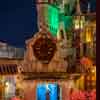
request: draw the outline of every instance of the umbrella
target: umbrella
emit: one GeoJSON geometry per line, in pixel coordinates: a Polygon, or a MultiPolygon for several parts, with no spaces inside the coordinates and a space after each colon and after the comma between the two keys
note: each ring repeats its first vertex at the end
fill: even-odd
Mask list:
{"type": "Polygon", "coordinates": [[[90,58],[86,57],[82,57],[80,61],[81,65],[83,65],[83,66],[87,68],[85,69],[92,67],[93,63],[93,62],[90,58]]]}

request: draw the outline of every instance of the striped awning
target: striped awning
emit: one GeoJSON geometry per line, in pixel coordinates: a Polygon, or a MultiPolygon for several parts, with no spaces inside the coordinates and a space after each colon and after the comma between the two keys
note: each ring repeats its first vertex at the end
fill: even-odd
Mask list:
{"type": "Polygon", "coordinates": [[[17,65],[15,64],[4,64],[0,65],[0,75],[8,75],[17,74],[18,72],[17,65]]]}

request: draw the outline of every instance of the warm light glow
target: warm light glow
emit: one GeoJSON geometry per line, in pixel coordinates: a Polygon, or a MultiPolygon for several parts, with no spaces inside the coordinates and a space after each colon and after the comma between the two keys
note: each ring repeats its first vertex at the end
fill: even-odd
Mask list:
{"type": "Polygon", "coordinates": [[[80,28],[83,29],[84,28],[85,18],[86,17],[82,16],[80,22],[80,28]]]}
{"type": "Polygon", "coordinates": [[[74,27],[76,30],[81,29],[83,29],[85,21],[85,17],[83,16],[77,16],[74,21],[74,27]]]}
{"type": "Polygon", "coordinates": [[[7,82],[5,84],[7,88],[9,86],[9,82],[7,82]]]}
{"type": "Polygon", "coordinates": [[[5,93],[8,93],[9,91],[9,82],[6,81],[5,84],[5,93]]]}
{"type": "Polygon", "coordinates": [[[92,73],[95,73],[95,70],[93,68],[92,73]]]}
{"type": "Polygon", "coordinates": [[[94,67],[91,71],[92,73],[96,73],[96,67],[94,67]]]}
{"type": "Polygon", "coordinates": [[[58,41],[61,40],[61,37],[58,31],[57,35],[57,39],[58,41]]]}
{"type": "Polygon", "coordinates": [[[77,19],[74,21],[75,27],[76,30],[80,28],[79,20],[77,19]]]}
{"type": "Polygon", "coordinates": [[[92,29],[88,28],[86,30],[86,42],[92,42],[93,41],[92,36],[91,30],[92,29]]]}

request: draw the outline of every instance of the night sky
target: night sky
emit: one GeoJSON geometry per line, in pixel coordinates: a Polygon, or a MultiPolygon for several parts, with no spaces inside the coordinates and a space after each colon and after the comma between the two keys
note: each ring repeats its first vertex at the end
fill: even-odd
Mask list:
{"type": "MultiPolygon", "coordinates": [[[[38,31],[37,24],[37,17],[36,6],[34,3],[34,7],[32,9],[32,0],[4,0],[0,0],[0,41],[2,41],[6,42],[10,45],[12,45],[18,47],[25,47],[25,40],[31,37],[34,33],[38,31]]],[[[96,0],[88,0],[92,2],[91,4],[92,6],[90,7],[94,8],[92,10],[93,12],[96,7],[96,0]]],[[[86,2],[86,5],[85,2],[83,2],[87,0],[83,0],[81,0],[83,5],[83,6],[81,5],[82,8],[84,8],[84,4],[85,4],[86,6],[87,4],[86,2]]],[[[34,1],[35,4],[35,1],[36,0],[33,0],[34,1]]]]}
{"type": "Polygon", "coordinates": [[[10,45],[12,45],[18,47],[24,47],[25,45],[25,39],[27,39],[31,37],[34,33],[38,31],[37,26],[37,17],[36,6],[34,5],[33,9],[32,6],[32,0],[0,0],[0,41],[2,41],[6,42],[10,45]]]}

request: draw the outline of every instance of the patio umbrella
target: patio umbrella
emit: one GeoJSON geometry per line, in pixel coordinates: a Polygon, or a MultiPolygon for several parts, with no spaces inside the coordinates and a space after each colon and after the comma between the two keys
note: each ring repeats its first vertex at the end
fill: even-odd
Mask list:
{"type": "Polygon", "coordinates": [[[93,64],[93,62],[90,58],[86,57],[82,57],[80,60],[81,66],[82,64],[85,68],[86,69],[91,68],[93,64]]]}

